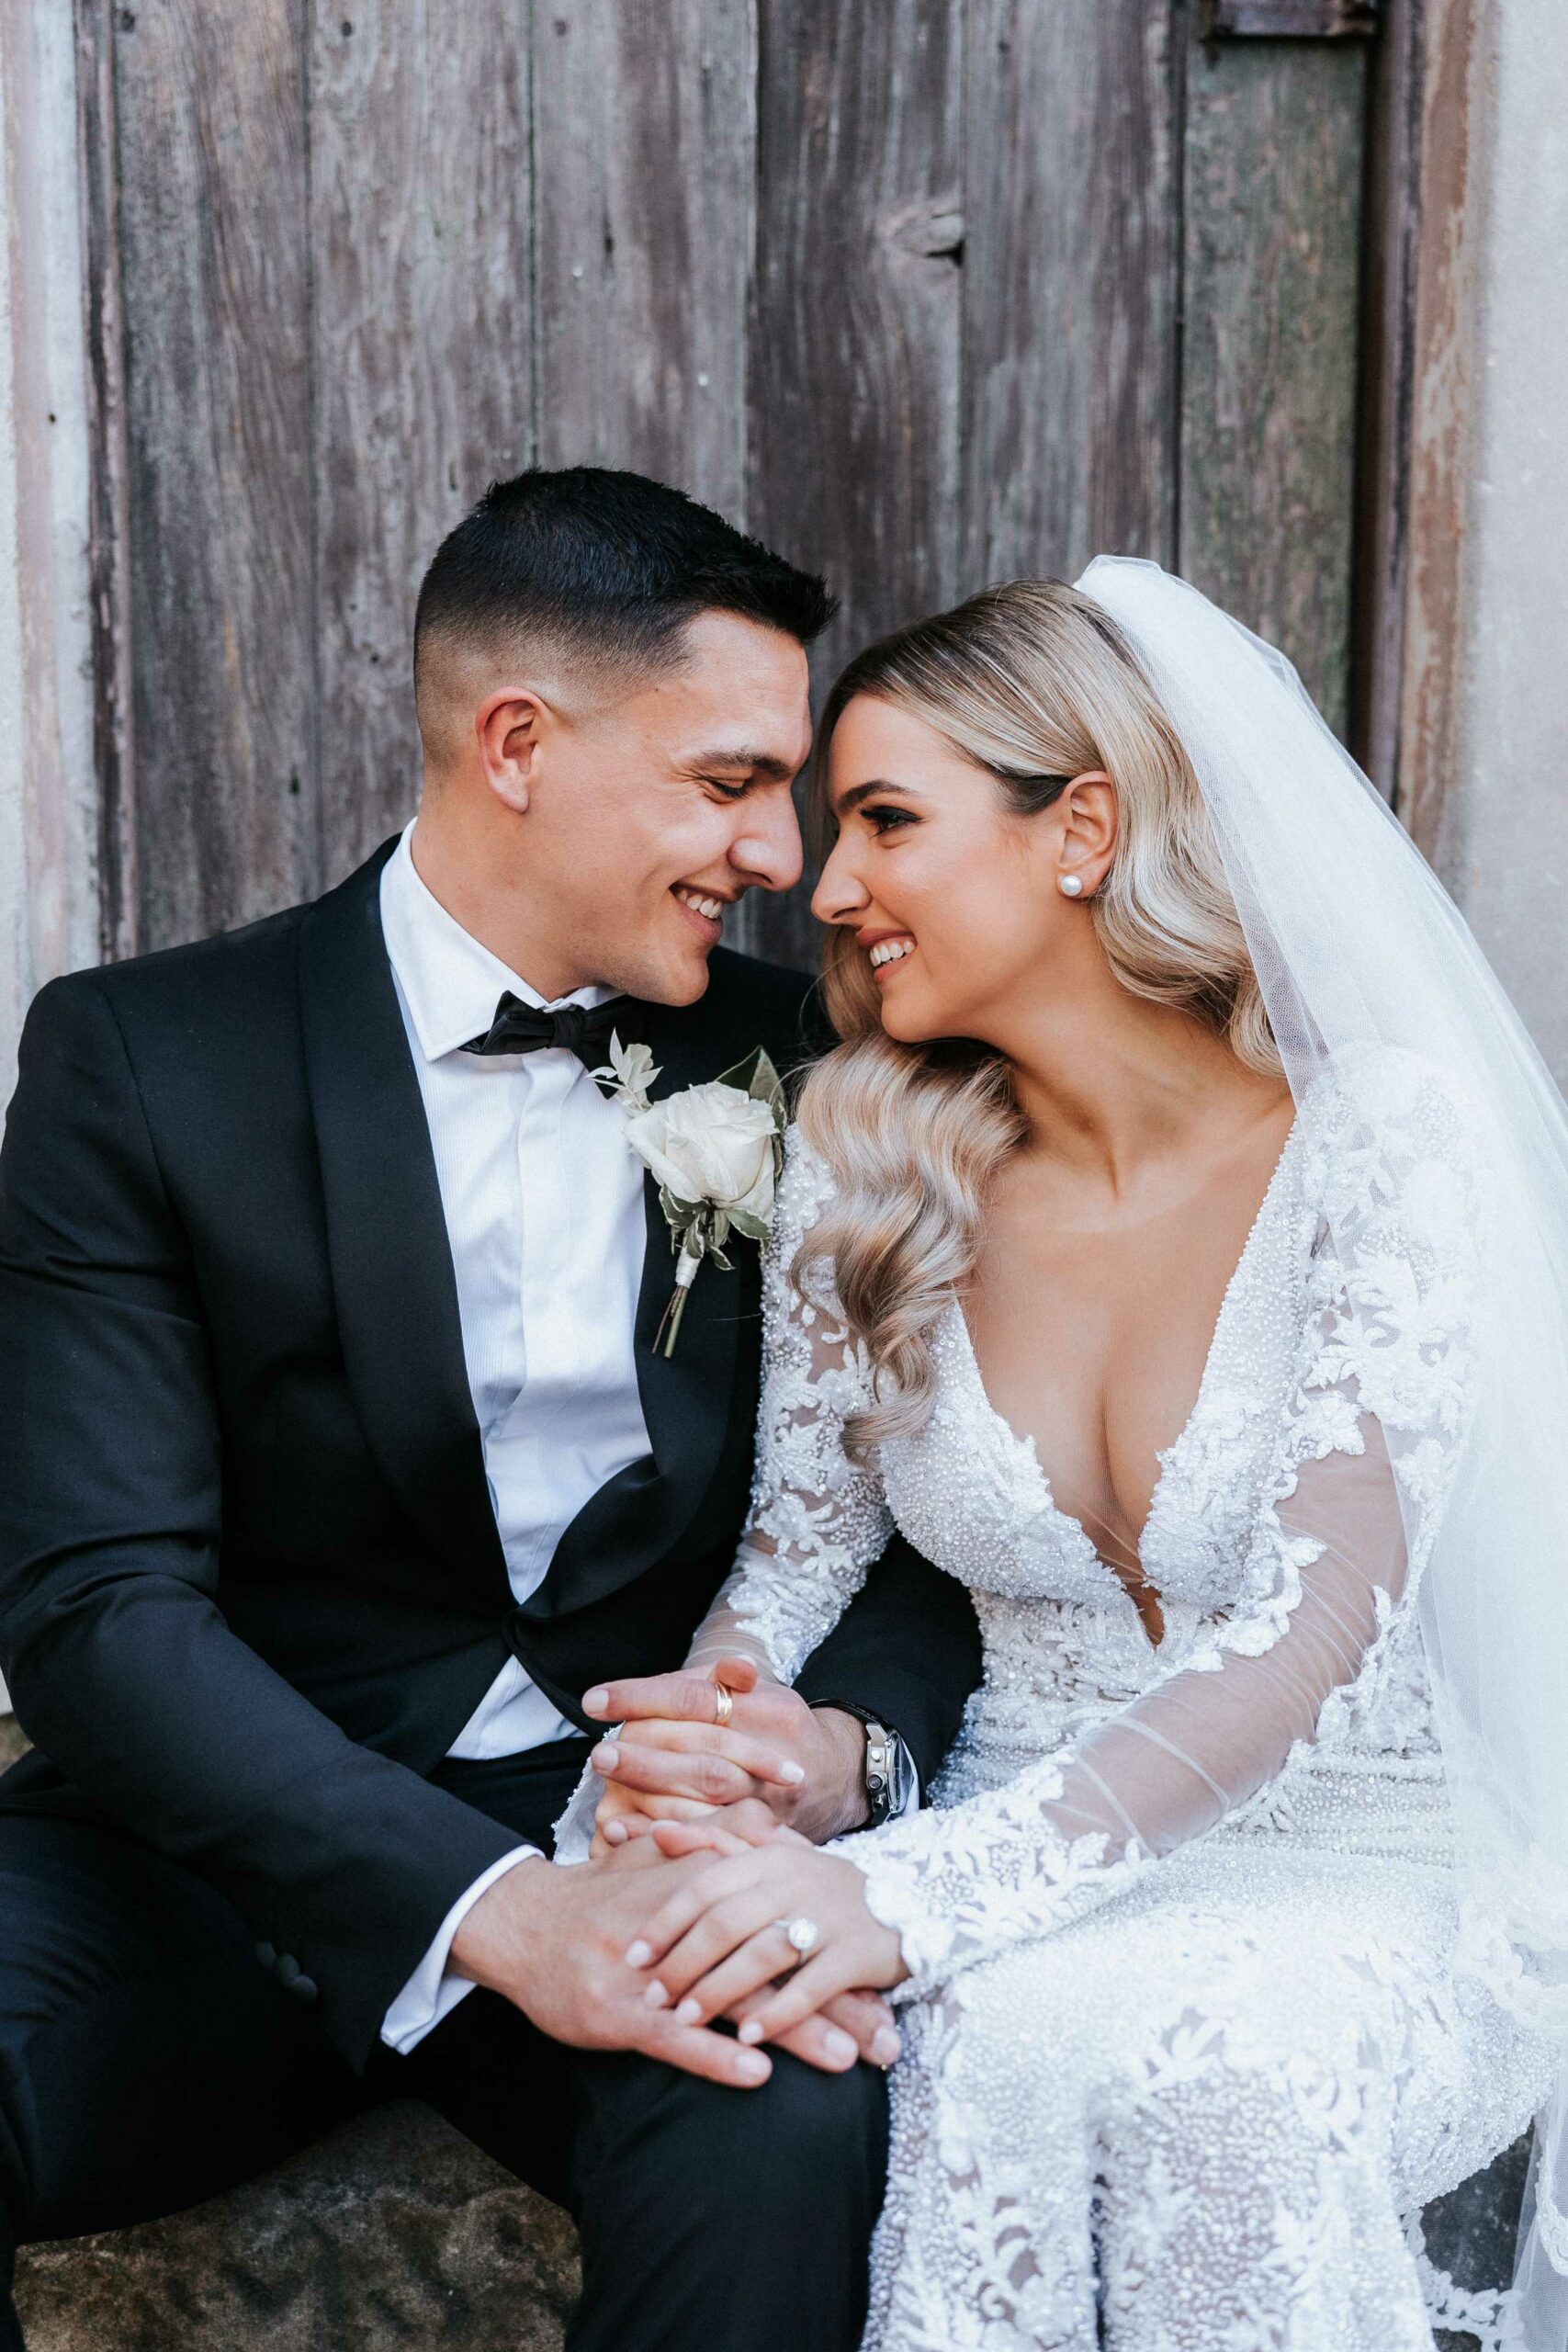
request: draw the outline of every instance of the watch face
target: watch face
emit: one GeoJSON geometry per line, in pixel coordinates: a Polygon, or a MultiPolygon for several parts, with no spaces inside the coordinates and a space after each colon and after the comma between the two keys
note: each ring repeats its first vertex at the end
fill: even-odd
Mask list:
{"type": "Polygon", "coordinates": [[[871,1823],[875,1825],[897,1815],[902,1810],[909,1785],[910,1763],[901,1737],[869,1721],[866,1727],[865,1787],[871,1823]]]}

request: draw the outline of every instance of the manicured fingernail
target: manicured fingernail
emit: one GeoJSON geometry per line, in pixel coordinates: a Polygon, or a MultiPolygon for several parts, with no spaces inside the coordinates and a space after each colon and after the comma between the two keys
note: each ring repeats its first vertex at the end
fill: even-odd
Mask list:
{"type": "Polygon", "coordinates": [[[752,2084],[760,2084],[766,2080],[771,2071],[771,2063],[760,2051],[747,2050],[739,2053],[736,2061],[737,2072],[742,2081],[752,2084]]]}
{"type": "Polygon", "coordinates": [[[680,2003],[675,2012],[677,2021],[683,2024],[694,2024],[700,2020],[702,2013],[700,2003],[689,1996],[680,2003]]]}
{"type": "Polygon", "coordinates": [[[894,2029],[886,2026],[879,2029],[873,2039],[872,2053],[876,2063],[885,2066],[893,2064],[902,2053],[901,2038],[894,2029]]]}
{"type": "Polygon", "coordinates": [[[756,2044],[762,2040],[762,2028],[757,2019],[749,2019],[740,2025],[737,2038],[744,2044],[756,2044]]]}
{"type": "Polygon", "coordinates": [[[619,1748],[614,1741],[606,1740],[595,1747],[591,1757],[591,1761],[594,1769],[602,1774],[608,1774],[613,1771],[619,1759],[619,1748]]]}
{"type": "Polygon", "coordinates": [[[791,1785],[797,1785],[803,1781],[806,1776],[805,1768],[795,1761],[788,1761],[783,1766],[782,1778],[784,1782],[791,1785]]]}
{"type": "Polygon", "coordinates": [[[588,1691],[582,1702],[584,1713],[594,1715],[606,1713],[608,1709],[609,1694],[607,1688],[600,1687],[588,1691]]]}
{"type": "Polygon", "coordinates": [[[606,1842],[612,1846],[618,1846],[626,1841],[629,1834],[626,1823],[616,1817],[604,1825],[604,1835],[606,1842]]]}
{"type": "Polygon", "coordinates": [[[628,1948],[625,1956],[626,1965],[635,1969],[640,1969],[648,1965],[653,1957],[652,1948],[645,1939],[637,1939],[628,1948]]]}
{"type": "Polygon", "coordinates": [[[823,2038],[827,2054],[838,2061],[849,2063],[858,2055],[857,2046],[850,2035],[837,2028],[829,2028],[823,2038]]]}
{"type": "Polygon", "coordinates": [[[652,1980],[646,1988],[644,1996],[646,2004],[651,2007],[661,2008],[667,2005],[669,1997],[666,1988],[657,1980],[652,1980]]]}

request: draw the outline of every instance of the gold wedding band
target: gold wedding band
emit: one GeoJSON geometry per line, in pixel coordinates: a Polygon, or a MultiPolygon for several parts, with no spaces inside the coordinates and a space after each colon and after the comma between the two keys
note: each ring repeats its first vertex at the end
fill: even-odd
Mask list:
{"type": "Polygon", "coordinates": [[[733,1712],[733,1697],[728,1689],[721,1684],[715,1684],[716,1722],[716,1727],[725,1727],[729,1724],[733,1712]]]}

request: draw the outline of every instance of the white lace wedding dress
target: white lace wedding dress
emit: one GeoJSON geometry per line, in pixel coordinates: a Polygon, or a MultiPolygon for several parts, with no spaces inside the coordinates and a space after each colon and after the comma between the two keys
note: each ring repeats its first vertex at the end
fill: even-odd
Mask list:
{"type": "Polygon", "coordinates": [[[830,1626],[894,1525],[975,1595],[986,1673],[927,1811],[836,1847],[865,1873],[871,1909],[901,1935],[907,1962],[888,2202],[876,2243],[869,2345],[883,2352],[1427,2352],[1434,2323],[1503,2340],[1497,2298],[1460,2296],[1426,2263],[1409,2218],[1512,2142],[1548,2089],[1552,2057],[1458,1971],[1450,1826],[1415,1605],[1424,1558],[1464,1435],[1479,1218],[1461,1108],[1427,1067],[1391,1051],[1305,1098],[1224,1298],[1191,1417],[1161,1462],[1140,1556],[1165,1622],[1156,1646],[1124,1586],[1054,1499],[1035,1453],[990,1407],[958,1304],[940,1326],[936,1409],[919,1436],[886,1443],[874,1470],[850,1464],[839,1442],[845,1415],[869,1397],[867,1368],[824,1281],[803,1302],[787,1279],[795,1249],[832,1191],[826,1166],[793,1136],[768,1266],[765,1389],[751,1529],[705,1636],[750,1637],[787,1679],[830,1626]]]}

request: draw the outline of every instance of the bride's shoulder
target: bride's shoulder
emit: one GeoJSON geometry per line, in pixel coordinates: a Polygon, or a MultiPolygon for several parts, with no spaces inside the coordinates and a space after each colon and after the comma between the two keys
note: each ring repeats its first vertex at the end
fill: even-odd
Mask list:
{"type": "Polygon", "coordinates": [[[798,1122],[791,1122],[784,1134],[784,1161],[778,1186],[775,1229],[788,1229],[797,1237],[817,1223],[837,1193],[838,1185],[827,1159],[806,1136],[798,1122]]]}
{"type": "Polygon", "coordinates": [[[1461,1074],[1425,1054],[1389,1042],[1349,1048],[1329,1058],[1308,1084],[1299,1107],[1303,1125],[1321,1132],[1377,1132],[1395,1136],[1427,1131],[1434,1142],[1445,1141],[1453,1131],[1472,1128],[1481,1117],[1480,1105],[1461,1074]]]}
{"type": "Polygon", "coordinates": [[[838,1185],[827,1159],[808,1140],[795,1123],[784,1130],[784,1164],[779,1182],[768,1249],[769,1281],[783,1286],[780,1293],[820,1314],[840,1315],[832,1264],[807,1249],[802,1258],[802,1247],[838,1195],[838,1185]]]}
{"type": "Polygon", "coordinates": [[[1485,1114],[1461,1074],[1419,1052],[1394,1045],[1374,1045],[1341,1053],[1316,1075],[1302,1096],[1297,1117],[1304,1137],[1308,1191],[1322,1198],[1355,1190],[1389,1204],[1439,1179],[1456,1211],[1462,1213],[1479,1177],[1483,1155],[1485,1114]]]}

